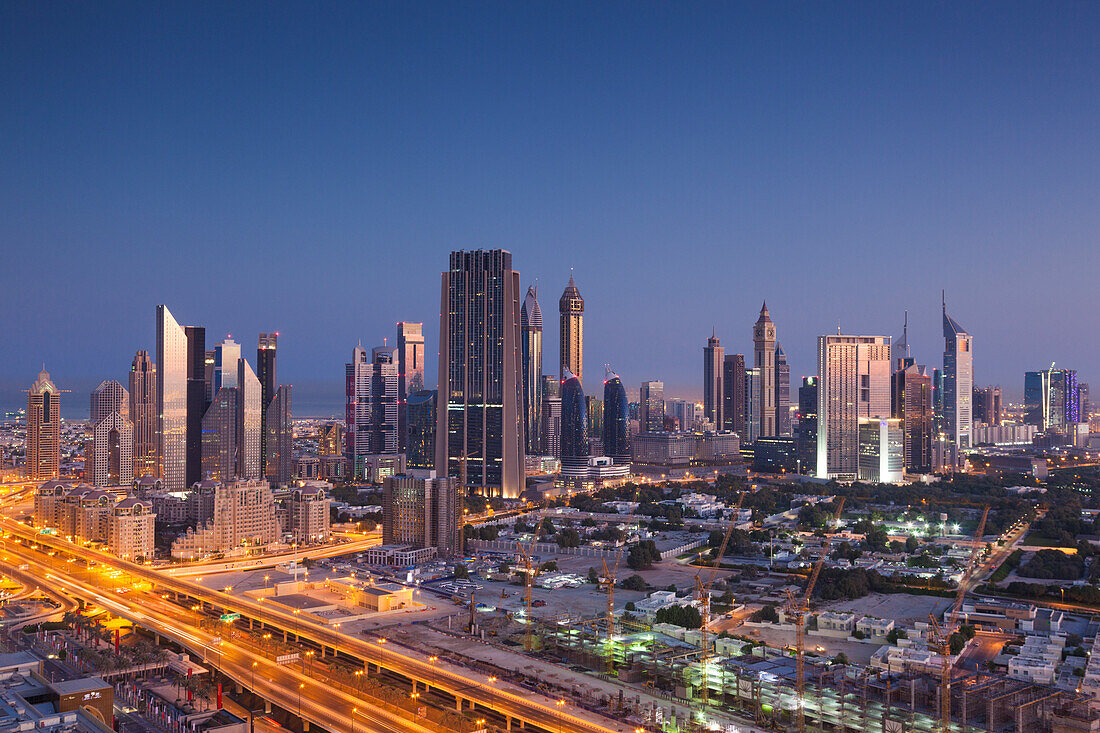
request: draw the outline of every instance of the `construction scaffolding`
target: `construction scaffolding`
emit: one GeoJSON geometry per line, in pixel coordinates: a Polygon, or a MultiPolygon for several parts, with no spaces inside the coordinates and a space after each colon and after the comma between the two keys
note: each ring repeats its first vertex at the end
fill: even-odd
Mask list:
{"type": "MultiPolygon", "coordinates": [[[[698,704],[705,698],[709,708],[725,710],[762,726],[794,731],[798,723],[797,663],[790,653],[756,646],[750,656],[714,654],[706,663],[698,645],[666,636],[637,623],[608,636],[600,618],[570,624],[546,623],[540,630],[547,654],[601,674],[609,657],[614,659],[618,680],[651,688],[674,699],[698,704]],[[710,694],[701,694],[704,683],[710,694]]],[[[827,659],[805,655],[805,691],[801,703],[806,725],[812,730],[889,733],[933,733],[941,728],[940,676],[929,672],[896,673],[832,664],[827,659]]],[[[1067,690],[1033,684],[983,672],[957,673],[950,686],[952,718],[950,733],[1072,733],[1100,730],[1100,718],[1088,708],[1089,696],[1067,690]]]]}

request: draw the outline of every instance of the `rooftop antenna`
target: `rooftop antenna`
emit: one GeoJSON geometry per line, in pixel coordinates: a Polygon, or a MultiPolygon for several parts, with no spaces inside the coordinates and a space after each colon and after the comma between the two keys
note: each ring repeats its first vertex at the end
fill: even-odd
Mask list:
{"type": "Polygon", "coordinates": [[[910,355],[910,350],[907,337],[907,309],[905,312],[903,326],[903,339],[905,346],[906,351],[904,355],[908,358],[910,355]]]}

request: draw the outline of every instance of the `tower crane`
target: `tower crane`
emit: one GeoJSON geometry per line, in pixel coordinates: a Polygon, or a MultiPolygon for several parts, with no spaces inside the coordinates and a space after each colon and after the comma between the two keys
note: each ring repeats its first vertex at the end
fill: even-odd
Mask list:
{"type": "Polygon", "coordinates": [[[710,617],[711,589],[738,518],[742,503],[746,492],[740,492],[734,509],[714,561],[709,578],[705,584],[701,580],[698,573],[695,577],[695,583],[697,595],[701,606],[701,638],[700,642],[701,652],[700,660],[701,678],[702,682],[700,691],[703,707],[709,705],[709,672],[710,644],[709,631],[710,617]]]}
{"type": "Polygon", "coordinates": [[[977,527],[974,537],[975,544],[964,568],[963,574],[959,581],[956,596],[944,626],[940,626],[933,614],[929,614],[930,623],[929,634],[930,646],[940,654],[940,713],[939,732],[946,733],[950,732],[951,706],[950,690],[953,665],[950,662],[950,639],[954,632],[963,600],[967,592],[983,548],[981,542],[990,509],[986,506],[977,527]]]}
{"type": "Polygon", "coordinates": [[[615,633],[614,600],[614,591],[617,572],[625,549],[625,545],[618,552],[613,568],[609,570],[606,558],[603,559],[603,575],[600,579],[600,583],[604,586],[607,594],[606,621],[606,652],[605,671],[610,676],[614,671],[614,658],[612,650],[612,644],[615,633]]]}
{"type": "MultiPolygon", "coordinates": [[[[809,610],[810,599],[828,553],[832,538],[826,533],[820,552],[808,581],[802,599],[797,599],[792,591],[787,590],[786,614],[793,619],[796,632],[796,690],[797,694],[796,713],[797,729],[798,733],[804,733],[805,729],[804,703],[805,673],[804,638],[805,617],[809,610]]],[[[835,510],[834,523],[839,521],[846,497],[841,496],[835,510]]]]}
{"type": "Polygon", "coordinates": [[[523,559],[525,574],[525,589],[524,593],[525,617],[524,650],[529,653],[533,650],[532,592],[537,569],[531,557],[534,551],[544,523],[541,518],[535,529],[530,546],[530,550],[525,549],[522,543],[517,542],[517,550],[523,559]]]}

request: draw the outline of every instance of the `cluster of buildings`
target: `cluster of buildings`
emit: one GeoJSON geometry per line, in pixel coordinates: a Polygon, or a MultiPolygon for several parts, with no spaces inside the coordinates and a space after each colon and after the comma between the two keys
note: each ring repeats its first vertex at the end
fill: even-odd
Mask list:
{"type": "Polygon", "coordinates": [[[76,486],[52,479],[39,487],[34,498],[36,524],[77,541],[104,544],[114,555],[138,562],[152,559],[154,555],[156,514],[150,501],[126,495],[125,491],[120,492],[98,488],[84,484],[76,486]]]}

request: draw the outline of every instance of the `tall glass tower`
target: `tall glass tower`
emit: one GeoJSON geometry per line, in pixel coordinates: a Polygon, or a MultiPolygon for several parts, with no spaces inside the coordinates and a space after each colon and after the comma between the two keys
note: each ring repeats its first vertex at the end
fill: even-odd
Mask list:
{"type": "Polygon", "coordinates": [[[465,470],[467,490],[515,499],[524,488],[524,418],[522,392],[522,360],[519,273],[512,269],[512,254],[504,250],[452,251],[449,270],[441,275],[440,347],[435,467],[440,476],[460,477],[465,470]]]}
{"type": "Polygon", "coordinates": [[[184,491],[187,487],[186,479],[187,461],[188,375],[188,341],[184,328],[179,325],[165,305],[158,305],[156,326],[157,400],[158,429],[157,442],[157,458],[160,477],[166,491],[184,491]]]}
{"type": "Polygon", "coordinates": [[[563,469],[573,468],[580,469],[587,465],[590,452],[588,438],[588,424],[587,405],[580,380],[569,371],[565,369],[561,389],[561,426],[560,455],[563,469]]]}
{"type": "Polygon", "coordinates": [[[278,388],[276,364],[277,344],[278,333],[261,333],[258,338],[257,359],[257,375],[261,388],[261,423],[264,427],[261,431],[261,441],[260,445],[261,465],[265,467],[265,473],[268,458],[267,443],[268,434],[267,427],[267,413],[278,388]]]}
{"type": "Polygon", "coordinates": [[[943,306],[943,333],[945,340],[943,382],[943,399],[944,431],[948,441],[958,449],[970,447],[971,439],[973,384],[973,370],[972,337],[953,319],[947,313],[944,299],[943,306]]]}
{"type": "Polygon", "coordinates": [[[629,434],[630,408],[624,386],[619,376],[608,368],[606,372],[604,385],[603,424],[603,445],[605,455],[613,458],[616,464],[629,464],[631,457],[629,434]]]}
{"type": "Polygon", "coordinates": [[[584,301],[571,274],[569,282],[559,301],[560,327],[560,364],[559,375],[563,375],[568,371],[572,373],[583,383],[583,333],[584,301]]]}
{"type": "Polygon", "coordinates": [[[526,453],[537,454],[541,451],[542,443],[541,421],[543,392],[542,387],[542,347],[543,325],[541,310],[538,303],[536,286],[530,286],[521,308],[523,397],[524,403],[526,453]]]}
{"type": "Polygon", "coordinates": [[[704,348],[703,381],[703,400],[704,418],[713,422],[716,430],[722,430],[724,426],[723,364],[724,358],[724,350],[712,329],[712,334],[704,348]]]}

